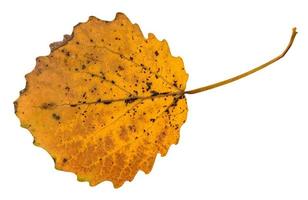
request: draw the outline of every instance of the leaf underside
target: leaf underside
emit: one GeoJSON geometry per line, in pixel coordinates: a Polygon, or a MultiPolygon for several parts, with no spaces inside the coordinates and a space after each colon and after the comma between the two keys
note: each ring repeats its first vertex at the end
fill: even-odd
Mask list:
{"type": "Polygon", "coordinates": [[[75,26],[72,35],[66,35],[63,41],[51,44],[51,53],[47,56],[38,57],[34,70],[26,76],[27,84],[15,104],[15,111],[21,122],[22,127],[27,128],[34,137],[34,144],[43,148],[54,158],[56,169],[75,173],[80,181],[87,181],[93,186],[103,181],[111,181],[116,188],[121,186],[126,181],[132,181],[139,169],[148,174],[151,170],[157,154],[166,155],[170,145],[178,143],[180,129],[187,116],[187,108],[186,99],[183,94],[188,77],[181,57],[172,57],[166,40],[160,41],[151,33],[146,40],[137,24],[132,24],[124,14],[118,13],[113,21],[104,21],[91,16],[88,21],[75,26]]]}

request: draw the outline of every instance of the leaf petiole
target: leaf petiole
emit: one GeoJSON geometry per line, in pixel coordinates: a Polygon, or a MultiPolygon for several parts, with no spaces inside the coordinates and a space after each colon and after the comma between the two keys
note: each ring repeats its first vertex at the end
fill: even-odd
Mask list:
{"type": "Polygon", "coordinates": [[[292,45],[296,36],[297,33],[296,28],[293,28],[292,30],[292,34],[289,42],[287,46],[283,52],[281,54],[267,62],[257,67],[246,72],[228,79],[212,84],[202,87],[184,92],[184,94],[193,94],[198,93],[212,89],[218,87],[225,85],[238,80],[256,72],[272,64],[280,59],[285,56],[288,51],[292,45]]]}

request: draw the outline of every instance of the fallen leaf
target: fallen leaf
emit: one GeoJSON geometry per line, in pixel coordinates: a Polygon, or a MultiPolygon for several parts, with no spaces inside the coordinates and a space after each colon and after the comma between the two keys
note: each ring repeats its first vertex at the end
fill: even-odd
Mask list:
{"type": "Polygon", "coordinates": [[[282,54],[270,61],[254,69],[232,78],[214,84],[185,92],[188,75],[185,71],[182,59],[171,55],[168,45],[165,40],[159,41],[152,33],[145,39],[137,24],[132,24],[124,14],[118,13],[113,21],[104,21],[92,16],[87,22],[76,25],[71,35],[65,35],[63,41],[50,44],[51,52],[48,56],[38,57],[34,70],[26,76],[27,84],[15,103],[15,111],[21,122],[21,126],[28,129],[34,137],[34,144],[43,148],[53,157],[56,169],[75,173],[79,181],[87,181],[93,186],[104,181],[111,181],[116,188],[121,186],[125,181],[132,181],[139,169],[149,174],[158,153],[165,157],[170,146],[178,143],[180,129],[187,117],[187,106],[185,94],[192,94],[204,91],[232,82],[255,72],[267,66],[283,57],[290,47],[296,35],[295,28],[287,49],[282,54]]]}
{"type": "Polygon", "coordinates": [[[131,23],[124,14],[118,13],[113,22],[103,21],[91,16],[86,23],[76,25],[71,36],[65,36],[64,41],[51,44],[51,51],[50,55],[37,58],[36,68],[30,73],[26,75],[27,86],[16,103],[16,111],[22,126],[30,130],[35,140],[34,144],[44,148],[54,158],[56,168],[62,170],[76,173],[79,180],[89,181],[92,186],[106,180],[111,180],[115,187],[119,187],[127,180],[131,181],[139,169],[148,174],[151,170],[157,154],[166,155],[170,145],[178,143],[179,137],[179,131],[187,116],[187,106],[185,97],[183,93],[188,76],[185,71],[182,59],[171,55],[167,42],[158,40],[151,33],[146,40],[137,25],[131,23]]]}

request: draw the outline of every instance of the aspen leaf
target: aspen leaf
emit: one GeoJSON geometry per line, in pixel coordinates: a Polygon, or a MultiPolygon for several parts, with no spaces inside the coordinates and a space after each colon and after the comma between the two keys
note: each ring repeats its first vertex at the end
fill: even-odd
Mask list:
{"type": "Polygon", "coordinates": [[[23,127],[28,129],[33,136],[35,145],[42,147],[53,157],[56,169],[75,173],[79,181],[88,181],[92,187],[104,181],[111,181],[116,188],[121,186],[125,181],[132,181],[139,169],[149,174],[158,153],[165,157],[170,146],[178,143],[180,129],[187,117],[187,106],[185,94],[193,94],[223,85],[241,78],[261,69],[283,57],[292,44],[296,33],[294,28],[292,37],[286,50],[276,58],[248,72],[224,81],[189,91],[185,91],[188,75],[185,71],[182,59],[171,55],[167,42],[158,40],[153,34],[149,34],[147,39],[143,36],[137,24],[132,24],[124,14],[118,13],[113,21],[104,21],[92,16],[88,21],[75,26],[71,35],[65,35],[63,41],[50,44],[51,51],[49,55],[38,57],[33,71],[26,75],[26,86],[15,103],[15,111],[23,127]]]}

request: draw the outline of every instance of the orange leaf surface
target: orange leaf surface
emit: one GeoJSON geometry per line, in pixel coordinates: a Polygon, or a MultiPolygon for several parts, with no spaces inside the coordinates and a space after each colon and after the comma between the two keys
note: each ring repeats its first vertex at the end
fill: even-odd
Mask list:
{"type": "Polygon", "coordinates": [[[188,74],[184,70],[182,58],[172,56],[165,40],[159,41],[152,33],[145,39],[137,24],[132,24],[124,14],[118,13],[113,21],[104,21],[91,16],[87,22],[76,25],[71,36],[66,35],[63,41],[51,44],[51,53],[47,56],[38,57],[35,69],[30,73],[26,75],[27,84],[15,104],[15,111],[21,122],[22,127],[28,128],[34,138],[34,144],[43,148],[55,159],[55,168],[65,171],[74,172],[80,181],[88,181],[91,186],[107,180],[112,182],[115,187],[119,187],[127,180],[132,181],[139,169],[148,174],[151,170],[157,154],[166,155],[170,145],[178,143],[180,129],[187,117],[187,106],[184,94],[188,74]]]}

